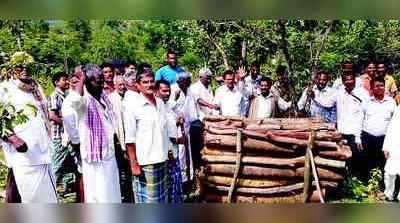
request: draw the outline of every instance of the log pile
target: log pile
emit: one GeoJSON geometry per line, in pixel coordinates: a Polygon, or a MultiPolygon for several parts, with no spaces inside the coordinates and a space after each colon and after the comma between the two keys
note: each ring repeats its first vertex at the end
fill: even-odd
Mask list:
{"type": "Polygon", "coordinates": [[[237,117],[209,116],[205,119],[204,147],[202,151],[203,166],[200,176],[202,187],[202,195],[207,202],[239,202],[262,203],[282,203],[319,202],[324,200],[325,192],[336,187],[344,178],[346,161],[351,157],[351,149],[336,130],[334,125],[315,118],[299,119],[274,119],[252,120],[237,117]]]}

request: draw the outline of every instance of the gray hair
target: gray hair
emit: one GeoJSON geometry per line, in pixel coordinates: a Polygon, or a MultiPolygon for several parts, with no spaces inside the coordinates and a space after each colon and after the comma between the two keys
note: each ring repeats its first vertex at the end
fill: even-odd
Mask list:
{"type": "Polygon", "coordinates": [[[126,81],[125,78],[121,75],[115,75],[113,79],[113,83],[116,84],[117,84],[117,82],[122,80],[125,84],[126,81]]]}
{"type": "Polygon", "coordinates": [[[213,74],[209,68],[203,67],[205,68],[200,69],[199,74],[200,78],[202,76],[212,76],[213,74]]]}
{"type": "Polygon", "coordinates": [[[102,72],[101,68],[97,65],[93,64],[85,64],[87,65],[83,66],[82,70],[85,75],[85,76],[87,79],[91,79],[96,74],[101,74],[102,72]]]}

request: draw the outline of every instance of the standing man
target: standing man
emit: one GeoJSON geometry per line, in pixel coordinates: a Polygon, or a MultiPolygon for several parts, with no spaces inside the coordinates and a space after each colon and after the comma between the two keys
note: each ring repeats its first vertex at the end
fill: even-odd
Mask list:
{"type": "Polygon", "coordinates": [[[204,126],[202,122],[206,115],[211,115],[215,111],[220,109],[219,105],[213,103],[214,97],[210,86],[212,77],[212,72],[207,68],[202,68],[199,72],[199,80],[189,87],[189,102],[191,101],[195,104],[196,108],[196,114],[191,115],[190,134],[190,138],[194,168],[199,170],[201,162],[201,157],[200,152],[203,147],[203,137],[204,126]]]}
{"type": "MultiPolygon", "coordinates": [[[[400,141],[399,137],[400,125],[400,108],[398,105],[395,110],[394,114],[390,122],[386,132],[386,135],[383,146],[383,150],[386,162],[384,169],[385,172],[384,175],[385,190],[384,193],[387,201],[394,201],[395,190],[396,186],[396,179],[400,174],[400,141]]],[[[400,194],[398,194],[397,199],[400,200],[400,194]]]]}
{"type": "Polygon", "coordinates": [[[352,159],[350,164],[351,172],[358,176],[360,176],[362,172],[362,154],[361,133],[363,120],[362,103],[369,100],[369,93],[363,88],[355,88],[356,82],[355,77],[353,72],[345,72],[342,76],[345,89],[340,89],[333,95],[329,98],[325,98],[321,95],[314,98],[315,101],[324,107],[331,108],[336,105],[337,113],[337,126],[338,130],[351,148],[352,150],[352,159]]]}
{"type": "Polygon", "coordinates": [[[125,137],[124,127],[123,110],[123,100],[127,91],[124,78],[120,75],[114,77],[114,82],[115,90],[109,96],[112,106],[115,117],[116,123],[116,133],[114,138],[115,146],[115,151],[117,163],[118,167],[121,186],[121,190],[122,202],[126,203],[130,203],[133,201],[132,186],[132,174],[130,170],[129,160],[126,152],[125,137]]]}
{"type": "Polygon", "coordinates": [[[172,133],[175,137],[175,138],[170,139],[169,146],[169,152],[168,156],[169,158],[168,162],[169,182],[169,202],[174,203],[182,203],[183,201],[182,175],[181,174],[180,161],[178,155],[178,148],[179,144],[183,146],[183,135],[178,140],[178,125],[182,125],[178,122],[178,118],[168,103],[171,93],[170,83],[164,80],[159,80],[161,81],[157,81],[155,87],[157,92],[157,96],[163,101],[166,108],[167,115],[168,121],[168,128],[172,133]]]}
{"type": "Polygon", "coordinates": [[[107,96],[103,91],[104,87],[104,80],[103,73],[98,65],[89,65],[83,67],[82,72],[78,73],[79,81],[76,86],[76,89],[70,93],[72,107],[78,116],[78,124],[80,143],[80,152],[82,159],[82,167],[85,202],[90,203],[121,203],[121,198],[119,176],[115,155],[114,140],[114,136],[116,123],[112,108],[112,105],[107,96]]]}
{"type": "Polygon", "coordinates": [[[11,165],[17,187],[20,194],[22,203],[57,203],[57,196],[54,177],[50,162],[50,147],[51,143],[50,134],[50,125],[48,117],[47,103],[39,85],[33,80],[30,71],[25,69],[18,75],[16,80],[2,83],[0,87],[0,102],[6,104],[11,104],[17,110],[22,110],[29,117],[26,123],[15,126],[10,133],[0,140],[8,161],[11,165]]]}
{"type": "Polygon", "coordinates": [[[157,98],[154,91],[155,85],[153,73],[149,72],[139,73],[136,78],[140,93],[127,95],[123,102],[124,110],[125,141],[133,177],[133,189],[136,203],[168,203],[168,168],[167,163],[170,138],[168,127],[168,120],[165,106],[161,99],[157,98]]]}
{"type": "Polygon", "coordinates": [[[396,105],[394,99],[387,95],[385,95],[385,79],[381,77],[373,79],[370,85],[374,96],[363,104],[363,111],[364,115],[363,126],[361,137],[364,150],[365,158],[363,168],[364,172],[362,177],[366,180],[373,169],[378,167],[383,171],[384,163],[384,156],[382,149],[383,144],[388,124],[392,118],[396,105]]]}
{"type": "MultiPolygon", "coordinates": [[[[341,66],[341,74],[334,82],[332,86],[333,89],[336,90],[343,89],[345,88],[343,82],[342,83],[343,75],[345,75],[348,73],[354,73],[354,68],[352,63],[348,62],[344,62],[341,66]]],[[[355,82],[355,88],[362,87],[362,82],[360,77],[356,77],[355,82]]]]}
{"type": "Polygon", "coordinates": [[[329,81],[329,76],[328,72],[324,71],[319,71],[316,76],[316,84],[310,88],[306,88],[303,93],[297,105],[299,110],[303,110],[308,113],[310,117],[319,117],[323,118],[327,122],[336,123],[336,107],[327,108],[319,104],[313,99],[316,97],[323,99],[324,98],[330,98],[334,93],[335,95],[335,90],[327,85],[329,81]]]}
{"type": "Polygon", "coordinates": [[[159,80],[163,79],[167,81],[171,84],[175,84],[177,79],[177,74],[184,71],[177,63],[176,53],[174,51],[170,50],[169,49],[166,55],[167,56],[166,61],[167,65],[166,65],[162,67],[158,70],[156,72],[155,79],[156,81],[159,80]]]}
{"type": "Polygon", "coordinates": [[[378,63],[377,65],[376,78],[384,78],[385,82],[385,93],[391,97],[393,97],[394,98],[397,94],[397,87],[396,82],[392,75],[391,75],[386,72],[386,68],[384,63],[378,63]]]}
{"type": "Polygon", "coordinates": [[[67,166],[66,160],[71,156],[68,150],[67,145],[64,139],[64,130],[61,109],[69,88],[68,74],[61,72],[55,74],[52,78],[52,82],[55,87],[54,92],[50,95],[48,108],[49,110],[49,116],[51,123],[51,128],[52,150],[51,156],[52,158],[52,165],[55,176],[56,182],[57,184],[61,179],[62,183],[64,192],[65,195],[69,190],[70,191],[73,179],[70,175],[67,170],[67,166]]]}
{"type": "Polygon", "coordinates": [[[214,102],[219,108],[220,106],[219,114],[226,116],[245,116],[247,112],[246,102],[244,97],[242,93],[238,89],[235,85],[235,75],[232,70],[227,70],[223,73],[224,85],[217,88],[215,95],[214,102]]]}
{"type": "Polygon", "coordinates": [[[275,95],[270,91],[273,81],[269,77],[263,76],[260,81],[260,95],[255,98],[252,102],[250,106],[249,113],[249,119],[258,119],[271,118],[275,117],[276,112],[278,109],[283,112],[285,112],[291,106],[291,102],[286,101],[280,97],[275,95]]]}
{"type": "MultiPolygon", "coordinates": [[[[288,76],[287,67],[283,65],[279,65],[276,70],[277,80],[273,85],[271,89],[272,94],[277,96],[281,98],[285,101],[292,101],[292,99],[294,92],[293,93],[290,87],[290,81],[288,76]]],[[[290,113],[289,109],[284,111],[277,110],[275,116],[279,118],[285,117],[289,117],[290,116],[289,111],[290,113]]]]}
{"type": "MultiPolygon", "coordinates": [[[[239,75],[241,79],[238,84],[239,84],[239,88],[248,99],[250,100],[260,94],[260,81],[262,77],[263,76],[259,73],[260,67],[259,69],[259,64],[255,62],[253,62],[250,67],[250,75],[243,75],[243,72],[238,72],[241,74],[239,75]]],[[[239,70],[243,71],[245,70],[241,69],[239,70]]]]}
{"type": "Polygon", "coordinates": [[[114,69],[113,65],[108,63],[105,63],[101,66],[104,78],[104,90],[107,95],[111,94],[115,89],[114,88],[114,75],[115,77],[114,69]]]}

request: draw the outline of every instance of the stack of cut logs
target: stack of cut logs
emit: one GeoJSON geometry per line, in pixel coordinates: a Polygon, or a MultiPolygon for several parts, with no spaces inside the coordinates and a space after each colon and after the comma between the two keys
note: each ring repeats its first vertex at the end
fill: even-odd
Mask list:
{"type": "Polygon", "coordinates": [[[200,174],[202,195],[206,202],[237,202],[260,203],[283,203],[316,202],[323,201],[327,190],[334,189],[344,179],[346,162],[351,156],[351,149],[336,130],[333,124],[324,122],[320,119],[312,118],[290,119],[274,119],[252,120],[236,117],[210,116],[205,118],[204,148],[201,153],[204,164],[200,174]]]}

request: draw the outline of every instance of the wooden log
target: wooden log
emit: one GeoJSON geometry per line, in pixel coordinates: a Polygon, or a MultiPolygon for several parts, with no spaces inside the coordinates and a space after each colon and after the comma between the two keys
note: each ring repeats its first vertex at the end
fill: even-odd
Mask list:
{"type": "MultiPolygon", "coordinates": [[[[282,196],[263,197],[259,196],[249,196],[241,195],[234,197],[236,203],[242,203],[263,204],[288,204],[301,203],[302,198],[302,194],[294,194],[296,195],[282,196]]],[[[227,197],[226,195],[216,194],[209,194],[205,195],[205,201],[208,202],[213,202],[226,203],[227,201],[227,197]]],[[[316,191],[314,191],[310,199],[310,201],[315,203],[319,203],[319,199],[316,191]]],[[[325,192],[324,188],[323,191],[325,192]]]]}
{"type": "Polygon", "coordinates": [[[319,151],[318,154],[319,156],[331,159],[342,160],[347,160],[351,158],[352,156],[352,152],[349,146],[338,146],[337,150],[335,151],[319,151]]]}
{"type": "MultiPolygon", "coordinates": [[[[303,178],[304,172],[304,166],[296,169],[282,168],[275,168],[254,166],[244,165],[241,170],[241,176],[254,177],[275,178],[284,179],[297,177],[299,178],[303,178]]],[[[227,164],[206,164],[204,169],[206,175],[225,175],[232,176],[234,172],[235,165],[227,164]]],[[[318,174],[322,180],[334,181],[338,181],[343,180],[343,176],[331,170],[321,168],[317,168],[318,174]]]]}
{"type": "MultiPolygon", "coordinates": [[[[311,175],[310,158],[311,160],[309,153],[306,152],[305,159],[304,172],[303,176],[304,180],[303,187],[303,203],[305,203],[309,200],[311,189],[311,175]]],[[[313,149],[315,140],[315,132],[313,131],[311,131],[310,135],[309,133],[309,138],[307,147],[306,151],[311,150],[313,149]]]]}
{"type": "MultiPolygon", "coordinates": [[[[269,188],[254,188],[240,187],[236,188],[237,193],[239,194],[243,194],[262,195],[269,195],[288,194],[292,194],[302,190],[306,184],[302,183],[297,183],[295,184],[294,184],[269,188]]],[[[206,187],[214,189],[217,191],[226,192],[228,192],[230,188],[226,186],[221,186],[208,183],[206,183],[206,187]]],[[[322,181],[321,184],[324,188],[336,188],[338,184],[336,182],[322,181]]],[[[314,188],[316,186],[315,182],[310,182],[310,190],[311,188],[311,184],[314,188]]],[[[311,196],[311,191],[310,194],[311,196]]]]}
{"type": "Polygon", "coordinates": [[[204,117],[203,121],[206,122],[217,122],[229,120],[234,121],[240,121],[242,122],[247,119],[240,116],[222,116],[212,115],[208,115],[204,117]]]}
{"type": "MultiPolygon", "coordinates": [[[[289,185],[295,181],[293,180],[273,180],[254,178],[238,178],[237,181],[237,186],[240,187],[247,187],[264,188],[289,185]]],[[[230,186],[232,179],[231,177],[223,176],[218,176],[212,175],[214,176],[207,176],[203,179],[207,182],[217,185],[230,186]]]]}
{"type": "MultiPolygon", "coordinates": [[[[242,163],[249,164],[260,165],[264,165],[279,166],[292,168],[293,167],[297,167],[304,166],[304,156],[293,158],[278,158],[255,156],[242,156],[242,163]]],[[[230,153],[230,155],[225,154],[213,155],[208,155],[206,150],[202,156],[203,160],[208,163],[226,163],[233,164],[235,161],[234,153],[230,153]]],[[[332,160],[323,158],[318,156],[314,159],[317,166],[323,166],[335,168],[345,168],[345,161],[332,160]]]]}
{"type": "MultiPolygon", "coordinates": [[[[279,146],[273,144],[269,142],[265,141],[258,140],[250,138],[245,138],[243,139],[243,143],[244,153],[248,150],[255,150],[273,152],[289,154],[294,154],[294,150],[279,146]]],[[[205,145],[213,147],[218,146],[225,146],[228,148],[230,147],[235,148],[236,144],[235,143],[235,136],[223,135],[215,135],[207,133],[205,135],[205,145]]]]}
{"type": "MultiPolygon", "coordinates": [[[[276,135],[271,132],[273,131],[269,131],[267,134],[263,134],[253,131],[243,130],[243,134],[251,138],[263,140],[266,140],[272,142],[295,145],[299,146],[303,148],[306,148],[308,144],[308,140],[297,139],[292,137],[288,137],[276,135]]],[[[335,142],[323,141],[315,141],[315,146],[321,149],[336,150],[338,146],[335,142]]]]}
{"type": "Polygon", "coordinates": [[[241,130],[238,129],[236,135],[236,153],[235,168],[233,178],[229,189],[228,196],[228,203],[231,203],[231,199],[236,186],[236,182],[239,175],[239,173],[241,165],[242,153],[241,154],[242,148],[242,134],[241,130]]]}

